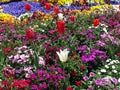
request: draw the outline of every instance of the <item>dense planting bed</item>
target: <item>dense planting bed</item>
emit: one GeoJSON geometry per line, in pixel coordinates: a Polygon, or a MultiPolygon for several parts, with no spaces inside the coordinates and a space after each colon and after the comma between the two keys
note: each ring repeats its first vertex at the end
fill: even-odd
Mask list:
{"type": "Polygon", "coordinates": [[[50,3],[46,3],[45,6],[41,6],[39,3],[31,2],[14,2],[7,4],[2,4],[3,10],[4,13],[0,13],[0,90],[120,90],[120,6],[107,5],[107,4],[99,6],[94,6],[88,9],[88,6],[80,7],[76,5],[72,6],[53,6],[52,7],[50,3]],[[8,12],[10,14],[4,14],[8,12]]]}

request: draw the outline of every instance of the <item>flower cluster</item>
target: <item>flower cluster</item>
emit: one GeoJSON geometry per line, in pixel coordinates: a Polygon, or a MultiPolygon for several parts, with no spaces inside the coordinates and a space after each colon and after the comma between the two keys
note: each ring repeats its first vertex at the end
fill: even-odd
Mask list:
{"type": "Polygon", "coordinates": [[[12,56],[14,55],[12,55],[8,57],[11,62],[14,63],[24,64],[29,61],[29,59],[33,54],[33,50],[28,48],[27,46],[23,46],[15,49],[17,51],[16,55],[12,56]]]}
{"type": "Polygon", "coordinates": [[[2,81],[1,85],[2,83],[2,85],[0,90],[2,90],[7,89],[5,90],[16,89],[18,90],[23,89],[27,89],[28,88],[31,81],[28,79],[24,80],[20,79],[22,80],[13,79],[12,82],[10,82],[6,80],[2,81]]]}
{"type": "Polygon", "coordinates": [[[35,71],[36,72],[32,74],[31,73],[30,78],[33,84],[31,88],[32,90],[39,89],[47,89],[51,88],[49,89],[53,88],[57,88],[55,89],[60,88],[63,86],[64,86],[64,80],[66,79],[67,75],[62,69],[63,68],[61,68],[56,65],[57,66],[53,66],[47,67],[47,70],[46,68],[43,70],[38,69],[35,71]]]}

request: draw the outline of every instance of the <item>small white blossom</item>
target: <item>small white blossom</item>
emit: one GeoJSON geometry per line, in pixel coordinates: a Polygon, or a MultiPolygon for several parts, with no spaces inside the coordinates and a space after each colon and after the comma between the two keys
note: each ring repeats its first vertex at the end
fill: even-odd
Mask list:
{"type": "Polygon", "coordinates": [[[117,73],[117,70],[112,70],[112,72],[117,73]]]}
{"type": "Polygon", "coordinates": [[[104,67],[108,69],[110,67],[108,65],[104,65],[106,66],[104,67]]]}
{"type": "Polygon", "coordinates": [[[101,69],[100,71],[103,73],[107,72],[106,71],[106,69],[101,69]]]}
{"type": "Polygon", "coordinates": [[[115,69],[115,67],[116,66],[112,65],[112,69],[115,69]]]}
{"type": "Polygon", "coordinates": [[[119,84],[120,82],[120,77],[118,80],[119,84]]]}

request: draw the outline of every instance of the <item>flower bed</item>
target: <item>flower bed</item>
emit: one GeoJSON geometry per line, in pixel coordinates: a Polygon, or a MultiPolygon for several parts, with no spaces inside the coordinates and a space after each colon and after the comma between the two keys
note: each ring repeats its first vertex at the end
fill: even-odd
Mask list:
{"type": "MultiPolygon", "coordinates": [[[[27,13],[18,17],[14,17],[10,15],[7,15],[15,19],[11,20],[8,17],[6,22],[0,22],[0,82],[0,90],[25,90],[23,89],[30,90],[103,90],[120,90],[120,50],[120,14],[119,7],[117,7],[117,10],[110,5],[91,7],[91,9],[85,10],[87,9],[77,10],[66,9],[60,10],[59,6],[53,6],[52,11],[51,11],[51,7],[49,3],[43,8],[47,11],[52,13],[48,14],[38,11],[31,13],[34,7],[30,6],[33,4],[25,4],[20,6],[24,9],[27,13]]],[[[2,17],[7,14],[3,14],[2,17]]]]}

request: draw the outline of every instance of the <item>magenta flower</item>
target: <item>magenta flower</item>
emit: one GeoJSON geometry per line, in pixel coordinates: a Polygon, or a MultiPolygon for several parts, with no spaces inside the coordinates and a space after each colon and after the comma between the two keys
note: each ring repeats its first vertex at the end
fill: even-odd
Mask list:
{"type": "Polygon", "coordinates": [[[94,77],[95,75],[95,73],[91,72],[90,73],[90,77],[94,77]]]}
{"type": "Polygon", "coordinates": [[[84,76],[83,79],[86,81],[89,79],[88,76],[84,76]]]}
{"type": "Polygon", "coordinates": [[[116,78],[112,78],[112,82],[115,84],[119,83],[118,82],[116,78]]]}

